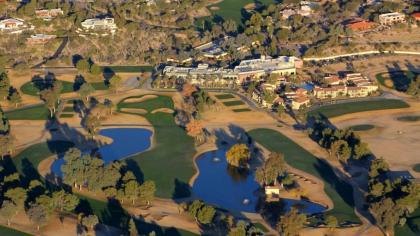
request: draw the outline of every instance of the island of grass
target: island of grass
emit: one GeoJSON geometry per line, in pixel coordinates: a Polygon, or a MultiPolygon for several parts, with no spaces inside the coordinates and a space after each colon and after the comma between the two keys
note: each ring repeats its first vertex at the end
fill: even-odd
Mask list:
{"type": "Polygon", "coordinates": [[[248,112],[252,110],[248,108],[244,108],[242,109],[234,109],[231,111],[238,113],[244,112],[248,112]]]}
{"type": "Polygon", "coordinates": [[[408,108],[410,104],[408,104],[402,100],[396,99],[378,99],[376,100],[360,101],[343,103],[327,105],[317,108],[313,110],[308,113],[309,116],[314,116],[321,115],[330,118],[348,114],[359,112],[391,109],[408,108]]]}
{"type": "Polygon", "coordinates": [[[371,130],[375,128],[375,126],[371,124],[361,124],[357,125],[351,126],[348,128],[351,129],[354,131],[366,131],[371,130]]]}
{"type": "Polygon", "coordinates": [[[420,115],[410,115],[406,116],[401,116],[397,118],[398,121],[407,122],[415,122],[420,121],[420,115]]]}
{"type": "Polygon", "coordinates": [[[378,81],[382,86],[402,92],[406,92],[409,85],[414,78],[420,74],[415,72],[409,71],[392,71],[390,72],[386,72],[377,74],[376,77],[378,81]]]}
{"type": "MultiPolygon", "coordinates": [[[[40,82],[34,81],[30,81],[22,85],[20,89],[22,92],[24,94],[32,96],[38,96],[40,91],[44,89],[45,89],[45,85],[41,79],[40,82]]],[[[61,92],[62,94],[69,93],[77,91],[79,86],[72,82],[60,80],[63,86],[63,88],[61,92]]],[[[108,86],[104,83],[106,82],[91,82],[92,87],[96,90],[108,90],[108,86]]]]}
{"type": "Polygon", "coordinates": [[[9,111],[5,112],[6,115],[9,120],[45,120],[49,119],[50,113],[49,111],[44,104],[39,104],[41,105],[38,105],[22,108],[9,111]]]}
{"type": "Polygon", "coordinates": [[[283,153],[286,161],[289,165],[297,169],[304,171],[321,179],[325,184],[324,190],[334,203],[334,208],[324,213],[327,215],[333,215],[338,219],[340,223],[361,223],[354,211],[354,203],[352,186],[336,176],[333,170],[329,164],[319,159],[304,149],[282,134],[274,130],[268,129],[255,129],[248,132],[251,138],[256,142],[262,145],[270,151],[275,152],[283,153]]]}
{"type": "Polygon", "coordinates": [[[244,105],[244,102],[243,102],[239,100],[234,100],[236,101],[230,101],[224,102],[222,103],[226,106],[233,106],[244,105]]]}
{"type": "Polygon", "coordinates": [[[195,172],[193,165],[193,157],[195,153],[193,138],[187,135],[184,129],[176,125],[173,114],[161,112],[151,113],[151,111],[161,108],[165,108],[174,109],[174,105],[171,97],[165,96],[159,96],[141,102],[133,103],[125,103],[124,101],[131,98],[127,98],[120,102],[117,107],[118,111],[124,108],[133,108],[144,109],[149,112],[143,115],[130,113],[134,115],[144,116],[153,126],[154,132],[155,146],[150,150],[131,157],[126,159],[129,166],[138,166],[140,169],[136,171],[138,176],[142,176],[145,180],[154,180],[157,188],[156,195],[163,198],[177,198],[189,196],[190,191],[188,183],[195,172]]]}

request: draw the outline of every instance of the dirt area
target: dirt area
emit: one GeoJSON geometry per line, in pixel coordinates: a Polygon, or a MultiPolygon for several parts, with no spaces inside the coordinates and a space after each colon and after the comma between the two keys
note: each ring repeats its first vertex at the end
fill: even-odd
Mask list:
{"type": "Polygon", "coordinates": [[[173,110],[169,108],[158,108],[160,109],[156,109],[151,112],[153,114],[157,113],[158,112],[167,113],[171,114],[174,113],[174,110],[173,110]]]}
{"type": "Polygon", "coordinates": [[[420,122],[410,122],[398,121],[397,118],[401,116],[412,115],[420,115],[420,110],[417,112],[410,113],[404,112],[389,114],[374,115],[362,117],[357,116],[333,119],[332,122],[340,128],[361,124],[372,124],[376,126],[376,129],[362,132],[358,132],[364,142],[368,143],[371,150],[378,157],[382,157],[389,163],[392,170],[399,171],[403,171],[408,170],[415,177],[420,178],[420,174],[412,170],[412,167],[420,162],[418,154],[418,148],[420,145],[420,122]]]}
{"type": "Polygon", "coordinates": [[[126,112],[138,114],[143,115],[148,113],[147,110],[138,108],[122,108],[121,110],[122,112],[126,112]]]}

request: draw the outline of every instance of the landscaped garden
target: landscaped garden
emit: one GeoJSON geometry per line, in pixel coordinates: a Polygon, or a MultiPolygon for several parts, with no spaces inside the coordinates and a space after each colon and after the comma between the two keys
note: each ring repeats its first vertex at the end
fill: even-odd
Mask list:
{"type": "Polygon", "coordinates": [[[252,110],[247,108],[243,108],[241,109],[234,109],[231,111],[238,113],[244,112],[248,112],[252,110]]]}
{"type": "Polygon", "coordinates": [[[322,115],[328,118],[330,118],[348,114],[359,112],[378,110],[395,109],[404,108],[408,108],[409,104],[401,100],[397,99],[380,99],[374,100],[351,102],[327,105],[317,108],[309,112],[308,115],[313,116],[318,115],[322,115]]]}
{"type": "Polygon", "coordinates": [[[360,220],[354,212],[354,207],[353,190],[350,184],[349,184],[337,177],[330,165],[316,157],[279,132],[269,129],[256,129],[248,132],[248,133],[254,141],[262,145],[270,151],[284,154],[286,162],[291,166],[297,169],[304,171],[321,179],[325,184],[324,190],[334,203],[334,208],[326,212],[325,214],[335,216],[341,223],[346,222],[360,223],[360,220]]]}
{"type": "MultiPolygon", "coordinates": [[[[153,126],[155,145],[151,150],[126,159],[128,165],[138,167],[136,174],[147,180],[153,180],[156,184],[157,189],[156,194],[158,197],[169,198],[174,198],[189,196],[189,189],[188,182],[195,172],[193,165],[193,156],[195,152],[193,138],[187,135],[185,131],[175,123],[174,115],[170,113],[160,112],[153,113],[149,112],[143,115],[153,126]]],[[[144,109],[148,111],[152,111],[161,108],[175,109],[171,97],[163,96],[159,96],[137,103],[125,103],[124,101],[132,98],[127,98],[118,104],[118,110],[125,108],[137,108],[144,109]]]]}
{"type": "Polygon", "coordinates": [[[398,91],[405,92],[407,91],[408,87],[411,82],[411,81],[419,74],[414,72],[408,71],[395,71],[391,72],[386,72],[375,75],[377,79],[380,84],[388,88],[394,89],[398,91]]]}

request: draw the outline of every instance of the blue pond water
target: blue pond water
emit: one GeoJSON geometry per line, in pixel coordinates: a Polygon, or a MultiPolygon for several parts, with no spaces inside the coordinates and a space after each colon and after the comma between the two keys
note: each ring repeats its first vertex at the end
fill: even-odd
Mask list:
{"type": "MultiPolygon", "coordinates": [[[[260,185],[254,180],[254,173],[238,173],[228,168],[228,166],[225,155],[226,151],[222,150],[206,152],[196,160],[196,162],[200,172],[192,188],[194,196],[205,201],[206,202],[226,209],[247,212],[256,212],[256,206],[258,201],[258,197],[256,193],[260,185]],[[245,199],[249,200],[249,204],[244,204],[245,199]]],[[[306,201],[299,200],[283,199],[287,211],[294,205],[298,205],[300,212],[309,214],[318,213],[326,210],[326,208],[318,204],[306,201]]]]}
{"type": "MultiPolygon", "coordinates": [[[[152,133],[150,130],[139,128],[111,128],[107,129],[104,129],[99,132],[99,134],[110,138],[114,141],[111,144],[100,147],[98,151],[105,164],[116,160],[120,160],[135,154],[146,150],[150,147],[151,143],[151,139],[152,133]]],[[[61,167],[64,163],[64,159],[61,157],[52,164],[51,169],[53,173],[59,176],[62,176],[61,167]]]]}
{"type": "Polygon", "coordinates": [[[309,83],[305,83],[297,86],[301,88],[302,88],[308,91],[312,91],[313,90],[315,86],[313,84],[309,83]]]}

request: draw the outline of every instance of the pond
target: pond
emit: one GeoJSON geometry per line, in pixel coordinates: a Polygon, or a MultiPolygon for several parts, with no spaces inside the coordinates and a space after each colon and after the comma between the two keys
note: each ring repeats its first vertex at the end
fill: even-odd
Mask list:
{"type": "MultiPolygon", "coordinates": [[[[99,134],[110,138],[114,141],[111,144],[105,145],[99,148],[98,151],[105,164],[117,160],[121,160],[128,157],[146,150],[151,146],[151,140],[152,132],[149,130],[141,128],[111,128],[100,130],[99,134]]],[[[51,172],[61,177],[61,167],[64,163],[64,159],[61,157],[52,164],[51,168],[51,172]]]]}
{"type": "MultiPolygon", "coordinates": [[[[197,158],[196,163],[199,169],[199,175],[196,179],[192,187],[193,196],[206,202],[225,209],[236,211],[255,213],[258,200],[258,193],[259,185],[254,179],[254,172],[242,173],[234,169],[229,168],[225,156],[226,150],[218,150],[205,153],[197,158]]],[[[290,210],[291,206],[298,205],[301,212],[309,214],[317,213],[325,211],[326,208],[318,204],[306,201],[286,199],[282,199],[285,204],[285,209],[290,210]]]]}

